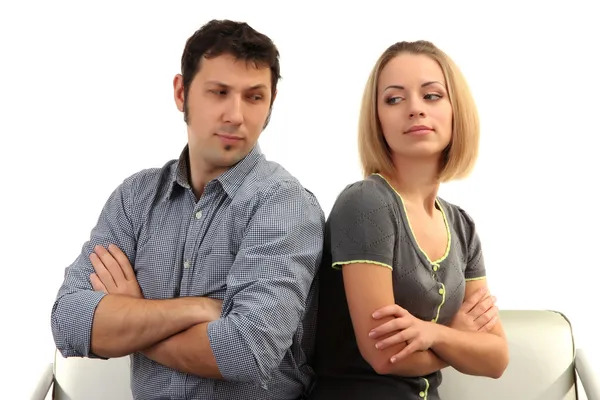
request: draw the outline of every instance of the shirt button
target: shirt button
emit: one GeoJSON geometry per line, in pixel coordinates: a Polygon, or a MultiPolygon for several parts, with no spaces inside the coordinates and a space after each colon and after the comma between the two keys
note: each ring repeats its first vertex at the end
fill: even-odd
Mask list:
{"type": "Polygon", "coordinates": [[[185,261],[183,265],[186,269],[190,267],[190,263],[189,261],[185,261]]]}
{"type": "Polygon", "coordinates": [[[195,213],[195,217],[196,219],[200,219],[202,215],[202,211],[199,211],[195,213]]]}
{"type": "Polygon", "coordinates": [[[438,270],[438,266],[436,265],[434,265],[433,268],[434,271],[437,271],[438,270]]]}
{"type": "Polygon", "coordinates": [[[442,288],[439,289],[439,294],[442,295],[444,294],[444,289],[442,288]]]}
{"type": "Polygon", "coordinates": [[[423,398],[425,397],[425,394],[422,390],[419,394],[420,397],[423,398]]]}

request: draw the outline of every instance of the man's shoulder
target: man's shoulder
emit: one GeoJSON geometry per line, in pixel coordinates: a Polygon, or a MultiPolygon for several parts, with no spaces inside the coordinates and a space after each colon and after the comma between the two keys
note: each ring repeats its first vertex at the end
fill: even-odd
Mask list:
{"type": "Polygon", "coordinates": [[[150,193],[155,194],[158,192],[168,190],[168,185],[172,182],[174,172],[178,161],[174,159],[167,161],[162,167],[150,167],[139,170],[126,177],[123,181],[123,185],[134,195],[145,193],[150,193]]]}
{"type": "Polygon", "coordinates": [[[298,202],[310,205],[317,208],[322,212],[320,204],[315,194],[301,183],[299,179],[280,164],[274,161],[264,160],[253,172],[246,181],[245,192],[249,194],[256,194],[258,201],[264,201],[273,196],[277,196],[282,199],[286,198],[292,202],[298,202]]]}

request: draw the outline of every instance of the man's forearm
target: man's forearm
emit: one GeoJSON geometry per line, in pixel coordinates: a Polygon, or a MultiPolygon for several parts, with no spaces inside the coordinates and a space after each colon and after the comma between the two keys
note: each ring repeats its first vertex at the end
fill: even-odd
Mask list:
{"type": "Polygon", "coordinates": [[[214,356],[211,349],[207,333],[208,323],[201,323],[166,339],[143,351],[142,352],[145,356],[163,365],[181,372],[199,376],[206,378],[221,379],[223,378],[219,370],[214,356]]]}
{"type": "Polygon", "coordinates": [[[160,300],[149,300],[108,294],[99,303],[94,314],[91,336],[91,352],[98,356],[110,358],[124,356],[148,347],[154,344],[205,320],[204,309],[200,299],[191,297],[160,300]]]}
{"type": "Polygon", "coordinates": [[[465,374],[498,378],[502,375],[508,364],[509,358],[507,345],[505,339],[493,333],[462,331],[439,325],[440,329],[439,340],[430,348],[442,359],[457,370],[465,374]]]}
{"type": "Polygon", "coordinates": [[[414,377],[425,376],[449,366],[446,362],[440,358],[433,352],[429,350],[425,351],[419,351],[411,354],[405,358],[392,363],[388,359],[388,366],[382,370],[384,373],[389,374],[406,377],[414,377]]]}

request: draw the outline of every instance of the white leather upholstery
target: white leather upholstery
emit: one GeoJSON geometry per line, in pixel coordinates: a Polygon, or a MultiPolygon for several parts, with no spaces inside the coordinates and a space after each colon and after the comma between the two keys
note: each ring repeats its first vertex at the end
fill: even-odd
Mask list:
{"type": "Polygon", "coordinates": [[[54,371],[54,395],[56,400],[133,400],[130,388],[130,360],[129,356],[106,360],[82,358],[64,358],[57,350],[55,354],[54,371]]]}
{"type": "Polygon", "coordinates": [[[499,380],[464,375],[451,368],[446,368],[443,372],[443,380],[440,394],[442,399],[473,400],[477,399],[494,400],[577,400],[576,377],[574,366],[575,350],[570,323],[562,314],[550,311],[501,311],[501,319],[506,331],[510,354],[509,365],[503,376],[499,380]]]}
{"type": "MultiPolygon", "coordinates": [[[[443,400],[585,400],[586,396],[582,393],[577,393],[575,361],[575,348],[570,323],[562,314],[551,311],[510,311],[501,311],[501,319],[506,331],[510,352],[510,363],[503,377],[497,380],[486,378],[464,375],[451,368],[444,369],[440,396],[443,400]]],[[[54,363],[54,388],[56,400],[94,400],[98,399],[131,400],[130,381],[130,365],[129,356],[106,361],[94,359],[74,358],[65,359],[57,351],[54,363]]],[[[577,359],[577,368],[586,391],[588,400],[600,400],[598,371],[592,371],[592,365],[582,352],[577,359]]],[[[39,388],[46,388],[50,382],[46,381],[37,384],[39,388]]],[[[31,400],[43,400],[45,397],[35,397],[31,400]]]]}

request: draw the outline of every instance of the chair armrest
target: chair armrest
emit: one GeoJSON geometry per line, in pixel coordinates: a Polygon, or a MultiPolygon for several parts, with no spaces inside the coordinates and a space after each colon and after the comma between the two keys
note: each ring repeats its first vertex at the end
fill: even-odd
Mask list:
{"type": "Polygon", "coordinates": [[[39,377],[35,387],[34,387],[31,395],[30,400],[44,400],[46,397],[54,381],[53,364],[51,363],[45,367],[43,371],[39,377]]]}
{"type": "Polygon", "coordinates": [[[587,358],[587,354],[581,349],[577,349],[575,360],[575,367],[588,400],[600,400],[600,378],[597,376],[600,371],[594,370],[594,366],[591,361],[587,358]]]}

